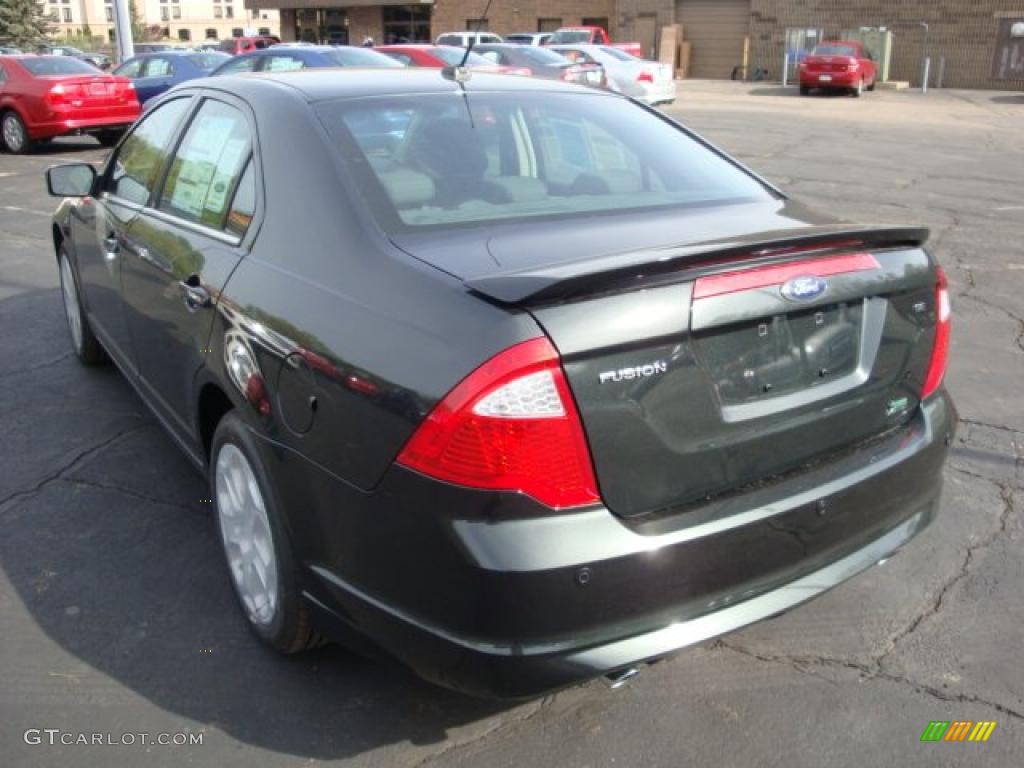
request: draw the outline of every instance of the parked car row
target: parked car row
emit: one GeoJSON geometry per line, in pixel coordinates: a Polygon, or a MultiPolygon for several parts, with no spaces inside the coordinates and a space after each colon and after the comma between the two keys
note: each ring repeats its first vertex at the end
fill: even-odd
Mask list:
{"type": "Polygon", "coordinates": [[[344,67],[399,68],[404,66],[434,68],[464,66],[471,71],[535,77],[613,90],[649,104],[671,103],[676,93],[671,71],[659,63],[638,59],[618,48],[585,44],[540,46],[490,41],[498,36],[482,34],[469,52],[462,46],[434,45],[390,45],[375,48],[284,43],[272,37],[234,38],[221,44],[227,50],[197,50],[156,43],[138,45],[140,52],[108,74],[98,70],[87,56],[70,47],[54,47],[45,55],[0,55],[0,135],[7,150],[14,153],[29,152],[34,145],[64,134],[94,135],[103,145],[112,145],[139,114],[141,106],[175,86],[195,79],[244,73],[344,67]]]}

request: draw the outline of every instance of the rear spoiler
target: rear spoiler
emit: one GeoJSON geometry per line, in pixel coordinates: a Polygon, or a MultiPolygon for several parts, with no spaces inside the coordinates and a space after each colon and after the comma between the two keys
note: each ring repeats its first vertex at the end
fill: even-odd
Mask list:
{"type": "Polygon", "coordinates": [[[873,248],[919,247],[927,241],[930,230],[919,227],[862,227],[821,226],[756,234],[740,239],[715,241],[623,252],[592,258],[572,260],[516,271],[494,272],[462,280],[469,289],[502,303],[541,303],[604,290],[624,281],[639,277],[650,278],[687,268],[743,259],[771,259],[795,251],[873,248]]]}

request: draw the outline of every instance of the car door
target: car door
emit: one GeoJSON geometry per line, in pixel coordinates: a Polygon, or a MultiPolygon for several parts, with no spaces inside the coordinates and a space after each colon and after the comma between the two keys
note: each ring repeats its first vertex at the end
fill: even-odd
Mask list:
{"type": "Polygon", "coordinates": [[[174,69],[174,63],[169,56],[152,56],[144,61],[143,69],[138,78],[133,82],[140,103],[144,103],[154,97],[161,94],[170,88],[173,83],[174,69]]]}
{"type": "Polygon", "coordinates": [[[80,283],[92,327],[108,352],[122,368],[131,373],[137,369],[125,317],[121,289],[121,265],[130,227],[155,190],[174,137],[189,107],[190,97],[182,97],[164,103],[141,119],[111,156],[97,184],[97,196],[84,198],[74,210],[70,221],[71,235],[80,283]]]}
{"type": "Polygon", "coordinates": [[[229,96],[205,97],[190,118],[165,173],[164,180],[151,205],[145,207],[130,227],[131,246],[122,267],[122,279],[129,329],[138,360],[140,387],[168,425],[190,446],[199,447],[193,419],[193,384],[209,345],[209,336],[220,291],[243,255],[243,239],[255,209],[256,169],[253,165],[254,121],[246,105],[229,96]]]}

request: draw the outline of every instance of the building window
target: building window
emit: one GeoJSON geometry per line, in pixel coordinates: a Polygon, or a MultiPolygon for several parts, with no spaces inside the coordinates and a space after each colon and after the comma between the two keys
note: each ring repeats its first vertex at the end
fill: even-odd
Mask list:
{"type": "MultiPolygon", "coordinates": [[[[178,39],[181,41],[191,41],[191,33],[189,29],[178,29],[178,39]]],[[[178,8],[174,10],[179,10],[178,8]]]]}
{"type": "Polygon", "coordinates": [[[218,40],[218,30],[215,28],[207,28],[205,31],[205,35],[206,39],[211,40],[218,40]]]}
{"type": "Polygon", "coordinates": [[[242,28],[232,28],[232,37],[239,38],[243,36],[244,32],[242,28]]]}
{"type": "Polygon", "coordinates": [[[230,18],[228,19],[234,18],[233,7],[234,6],[226,6],[225,8],[225,12],[226,18],[230,18]]]}
{"type": "Polygon", "coordinates": [[[107,22],[113,22],[113,12],[111,7],[105,7],[105,17],[107,22]]]}
{"type": "Polygon", "coordinates": [[[172,17],[175,19],[181,19],[181,7],[173,7],[172,12],[172,17]]]}
{"type": "Polygon", "coordinates": [[[600,27],[607,31],[608,27],[608,17],[594,17],[590,18],[582,18],[582,26],[593,26],[600,27]]]}
{"type": "Polygon", "coordinates": [[[430,42],[430,29],[431,7],[426,6],[405,5],[407,6],[385,6],[382,10],[382,15],[384,39],[385,43],[413,43],[421,41],[430,42]]]}
{"type": "Polygon", "coordinates": [[[269,27],[260,27],[258,30],[258,34],[262,36],[267,36],[271,35],[271,31],[269,27]]]}
{"type": "Polygon", "coordinates": [[[72,22],[72,12],[71,8],[63,8],[63,18],[64,22],[68,23],[72,22]]]}
{"type": "Polygon", "coordinates": [[[163,21],[169,21],[169,9],[166,7],[161,7],[160,12],[160,19],[163,21]]]}
{"type": "Polygon", "coordinates": [[[214,18],[219,19],[223,17],[223,9],[219,6],[214,6],[214,18]]]}

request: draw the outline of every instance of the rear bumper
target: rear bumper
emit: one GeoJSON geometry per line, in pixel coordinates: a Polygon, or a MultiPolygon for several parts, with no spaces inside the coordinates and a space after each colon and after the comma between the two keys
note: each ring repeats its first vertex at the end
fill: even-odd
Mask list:
{"type": "Polygon", "coordinates": [[[859,72],[845,72],[800,72],[800,85],[815,88],[848,88],[855,87],[862,77],[859,72]],[[820,76],[825,76],[830,78],[830,80],[822,80],[820,76]]]}
{"type": "Polygon", "coordinates": [[[101,130],[126,129],[137,119],[140,113],[139,108],[111,111],[111,114],[100,117],[81,118],[56,116],[50,121],[28,125],[28,133],[32,139],[38,139],[49,138],[82,132],[88,133],[101,130]]]}
{"type": "MultiPolygon", "coordinates": [[[[776,614],[812,598],[894,553],[935,517],[940,494],[942,463],[956,423],[955,409],[945,393],[925,403],[909,424],[864,450],[786,481],[711,506],[636,525],[599,508],[570,514],[500,520],[454,516],[449,505],[467,490],[431,494],[418,476],[402,470],[373,495],[384,493],[391,501],[423,488],[400,540],[369,536],[332,563],[330,533],[320,532],[321,550],[308,563],[305,595],[323,621],[368,637],[433,682],[479,695],[520,699],[667,656],[681,649],[776,614]]],[[[392,513],[381,511],[378,524],[394,529],[392,513]]]]}

